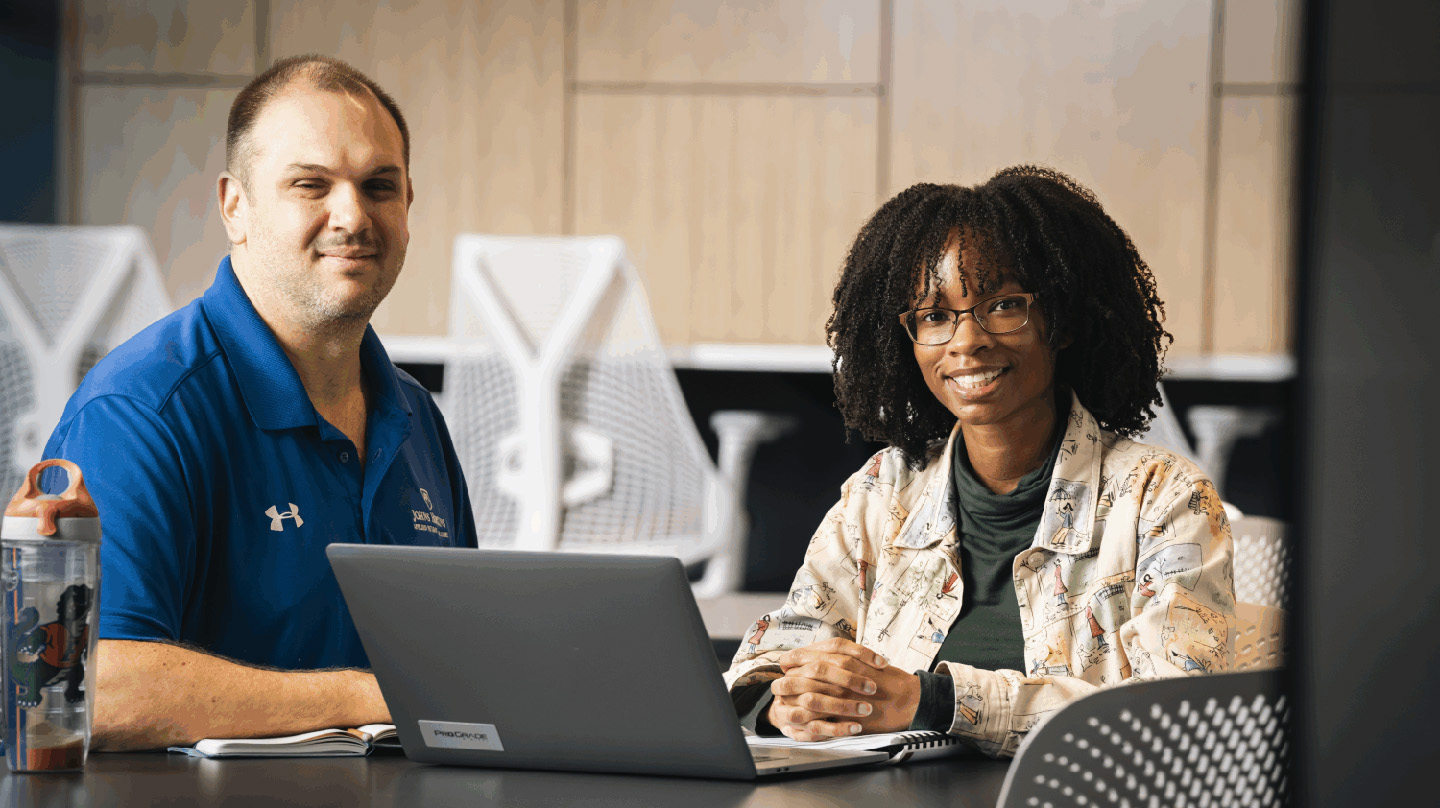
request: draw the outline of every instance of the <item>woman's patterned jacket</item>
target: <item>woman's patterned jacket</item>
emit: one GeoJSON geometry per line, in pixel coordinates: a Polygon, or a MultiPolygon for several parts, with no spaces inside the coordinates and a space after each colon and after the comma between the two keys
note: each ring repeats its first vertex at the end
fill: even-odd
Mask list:
{"type": "MultiPolygon", "coordinates": [[[[1228,519],[1212,483],[1192,462],[1171,452],[1118,437],[1101,429],[1091,414],[1074,398],[1035,541],[1015,559],[1013,573],[1024,635],[1025,671],[978,669],[960,662],[940,662],[935,672],[954,677],[956,708],[951,731],[991,755],[1013,755],[1026,733],[1064,705],[1101,687],[1126,681],[1228,670],[1234,661],[1234,610],[1232,544],[1228,519]]],[[[830,510],[812,540],[784,605],[755,621],[724,679],[731,688],[779,677],[776,661],[782,652],[836,636],[856,640],[905,670],[929,669],[961,605],[962,594],[950,462],[958,426],[941,450],[918,472],[906,466],[898,449],[884,449],[844,484],[840,501],[830,510]]]]}

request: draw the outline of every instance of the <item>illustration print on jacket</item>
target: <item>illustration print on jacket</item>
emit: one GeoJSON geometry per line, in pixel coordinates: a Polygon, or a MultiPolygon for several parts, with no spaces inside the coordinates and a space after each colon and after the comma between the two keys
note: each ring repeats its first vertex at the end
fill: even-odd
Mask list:
{"type": "MultiPolygon", "coordinates": [[[[1224,671],[1234,664],[1234,616],[1232,551],[1229,523],[1213,484],[1193,463],[1166,450],[1130,441],[1101,430],[1091,414],[1074,398],[1035,540],[1016,558],[1015,579],[1024,637],[1025,671],[978,669],[959,662],[940,662],[933,670],[954,677],[956,710],[951,731],[990,755],[1013,755],[1026,733],[1068,702],[1121,681],[1224,671]]],[[[827,514],[813,538],[784,605],[757,620],[724,677],[731,688],[778,677],[780,653],[836,636],[859,641],[907,671],[930,669],[964,599],[955,522],[956,505],[949,464],[958,427],[922,470],[909,469],[898,449],[883,449],[843,485],[841,499],[827,514]]]]}

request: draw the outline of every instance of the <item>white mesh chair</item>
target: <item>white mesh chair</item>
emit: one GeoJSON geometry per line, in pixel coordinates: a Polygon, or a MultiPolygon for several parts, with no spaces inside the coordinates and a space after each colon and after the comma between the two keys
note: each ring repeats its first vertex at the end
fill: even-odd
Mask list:
{"type": "Polygon", "coordinates": [[[1277,671],[1254,671],[1157,680],[1103,689],[1064,708],[1024,739],[1009,770],[998,803],[1001,808],[1079,806],[1263,808],[1288,804],[1290,790],[1287,772],[1291,707],[1277,671]]]}
{"type": "Polygon", "coordinates": [[[613,237],[504,237],[464,235],[456,239],[452,288],[451,336],[456,352],[446,365],[444,409],[469,487],[480,546],[528,550],[667,554],[692,565],[706,561],[705,575],[695,586],[698,597],[714,596],[738,589],[743,573],[745,523],[739,497],[754,442],[775,431],[775,421],[722,417],[716,425],[722,436],[740,434],[752,448],[721,447],[733,473],[721,474],[712,463],[683,399],[673,370],[657,336],[642,285],[620,239],[613,237]]]}
{"type": "Polygon", "coordinates": [[[8,497],[18,486],[26,471],[39,459],[68,399],[89,369],[110,350],[172,309],[145,232],[136,226],[78,227],[0,225],[0,489],[8,497]]]}
{"type": "Polygon", "coordinates": [[[1197,405],[1188,410],[1188,421],[1195,436],[1195,453],[1201,465],[1210,475],[1218,490],[1224,490],[1228,459],[1238,439],[1259,437],[1278,420],[1278,414],[1265,408],[1212,405],[1197,405]]]}
{"type": "Polygon", "coordinates": [[[1282,608],[1286,606],[1286,583],[1290,562],[1290,553],[1285,537],[1285,525],[1281,520],[1256,516],[1245,516],[1233,521],[1231,526],[1234,545],[1234,570],[1235,592],[1237,601],[1282,608]]]}
{"type": "Polygon", "coordinates": [[[1277,668],[1283,666],[1285,659],[1285,613],[1277,607],[1243,602],[1236,602],[1236,614],[1235,669],[1239,671],[1277,668]]]}

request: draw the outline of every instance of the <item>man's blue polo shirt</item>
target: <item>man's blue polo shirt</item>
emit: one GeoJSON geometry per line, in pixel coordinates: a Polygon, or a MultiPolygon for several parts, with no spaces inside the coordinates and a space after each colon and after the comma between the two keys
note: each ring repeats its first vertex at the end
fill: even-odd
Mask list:
{"type": "MultiPolygon", "coordinates": [[[[182,642],[232,659],[287,669],[368,666],[368,661],[323,550],[330,542],[474,547],[475,531],[465,483],[444,421],[427,391],[390,362],[374,331],[367,328],[361,347],[363,372],[372,393],[363,464],[352,442],[316,412],[288,358],[240,286],[227,256],[207,293],[119,346],[94,367],[69,401],[44,454],[76,462],[102,515],[100,638],[182,642]]],[[[45,480],[53,491],[58,474],[45,480]]]]}

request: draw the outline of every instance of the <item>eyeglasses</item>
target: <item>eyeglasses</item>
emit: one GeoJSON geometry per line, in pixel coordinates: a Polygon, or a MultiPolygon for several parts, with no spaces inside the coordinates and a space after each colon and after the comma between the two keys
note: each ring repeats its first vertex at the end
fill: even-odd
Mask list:
{"type": "Polygon", "coordinates": [[[1028,293],[1000,295],[988,298],[967,309],[959,310],[937,307],[920,308],[904,312],[898,318],[913,342],[923,345],[941,345],[950,342],[956,332],[961,314],[971,313],[982,329],[990,334],[1004,334],[1018,330],[1028,323],[1030,307],[1035,295],[1028,293]]]}

